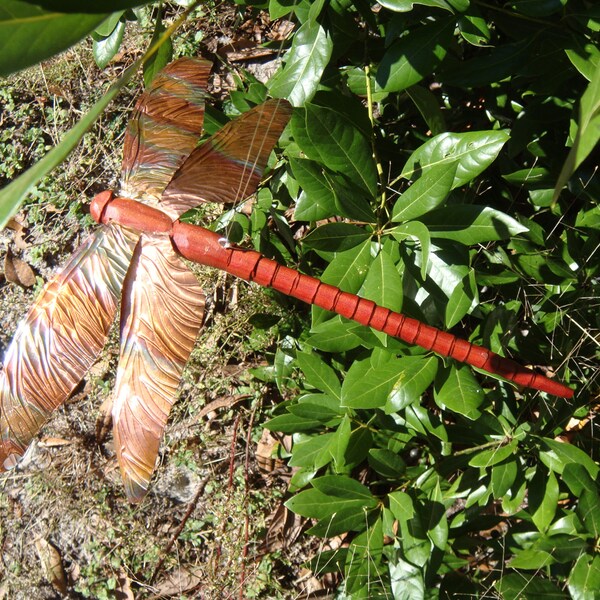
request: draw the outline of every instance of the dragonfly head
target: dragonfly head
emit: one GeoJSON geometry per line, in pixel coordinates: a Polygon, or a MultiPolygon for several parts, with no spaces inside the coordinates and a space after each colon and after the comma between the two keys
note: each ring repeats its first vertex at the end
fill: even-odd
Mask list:
{"type": "Polygon", "coordinates": [[[114,196],[113,191],[109,190],[105,190],[94,197],[90,206],[90,211],[91,215],[97,223],[101,223],[105,207],[111,202],[114,196]]]}

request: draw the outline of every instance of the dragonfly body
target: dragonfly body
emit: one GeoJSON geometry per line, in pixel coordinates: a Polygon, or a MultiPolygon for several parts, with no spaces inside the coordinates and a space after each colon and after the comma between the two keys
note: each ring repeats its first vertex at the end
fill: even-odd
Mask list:
{"type": "Polygon", "coordinates": [[[400,339],[491,373],[499,375],[522,386],[547,392],[558,396],[571,397],[574,392],[570,388],[520,365],[516,362],[414,319],[380,306],[371,301],[346,292],[267,258],[255,251],[224,244],[221,236],[204,228],[172,220],[158,209],[143,207],[133,200],[121,198],[113,198],[111,192],[104,192],[93,200],[91,210],[95,220],[104,223],[117,223],[149,232],[159,231],[169,236],[176,251],[188,260],[223,270],[235,276],[273,289],[308,303],[313,304],[400,339]]]}
{"type": "Polygon", "coordinates": [[[161,437],[185,365],[192,350],[203,319],[204,295],[195,277],[181,256],[266,286],[397,337],[532,388],[570,398],[571,389],[482,348],[277,263],[252,250],[231,246],[210,230],[180,222],[178,218],[185,211],[203,202],[234,203],[255,192],[270,154],[291,116],[291,106],[283,100],[272,100],[256,106],[218,131],[201,146],[196,146],[201,133],[210,62],[181,58],[165,68],[138,101],[128,126],[124,146],[121,197],[114,199],[111,191],[99,194],[92,204],[92,215],[103,224],[75,253],[59,273],[46,286],[20,326],[6,354],[0,381],[0,470],[13,467],[51,413],[71,394],[101,351],[121,299],[120,335],[121,343],[112,410],[115,448],[128,499],[138,501],[144,497],[156,462],[161,437]]]}

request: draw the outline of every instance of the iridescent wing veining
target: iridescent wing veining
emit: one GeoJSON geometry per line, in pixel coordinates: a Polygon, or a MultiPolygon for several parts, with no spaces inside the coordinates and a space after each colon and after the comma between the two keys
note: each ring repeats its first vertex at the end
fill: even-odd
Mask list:
{"type": "MultiPolygon", "coordinates": [[[[184,58],[170,64],[155,77],[150,87],[138,100],[126,132],[122,170],[122,195],[142,202],[157,201],[175,172],[196,146],[202,131],[207,80],[212,66],[210,62],[189,58],[184,58]]],[[[173,218],[178,215],[169,213],[173,218]]]]}
{"type": "Polygon", "coordinates": [[[131,501],[140,501],[145,494],[155,465],[160,442],[184,367],[192,350],[201,325],[204,303],[204,296],[196,278],[189,268],[175,253],[167,236],[143,236],[137,247],[123,287],[121,321],[121,348],[113,407],[113,425],[115,446],[127,495],[131,501]]]}
{"type": "Polygon", "coordinates": [[[0,469],[11,468],[22,454],[52,411],[66,399],[86,373],[104,345],[117,308],[122,285],[137,237],[129,231],[116,226],[105,226],[83,243],[60,272],[49,281],[20,325],[5,355],[4,368],[0,376],[0,469]]]}
{"type": "Polygon", "coordinates": [[[203,202],[230,203],[241,200],[255,192],[267,163],[270,154],[291,116],[292,108],[286,100],[271,100],[255,107],[229,123],[192,152],[175,174],[165,190],[160,200],[160,209],[178,215],[203,202]]]}

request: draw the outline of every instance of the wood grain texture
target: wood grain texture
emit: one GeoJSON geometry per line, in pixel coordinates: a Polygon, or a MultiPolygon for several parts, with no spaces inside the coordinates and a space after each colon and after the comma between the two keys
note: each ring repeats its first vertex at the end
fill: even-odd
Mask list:
{"type": "Polygon", "coordinates": [[[203,318],[204,296],[195,276],[173,250],[168,235],[141,236],[124,283],[121,318],[121,347],[115,389],[113,408],[113,428],[116,451],[128,500],[139,502],[145,494],[156,462],[161,437],[186,363],[193,348],[203,318]]]}
{"type": "Polygon", "coordinates": [[[82,244],[63,269],[48,282],[18,329],[5,355],[4,369],[0,377],[0,467],[5,469],[13,466],[54,409],[66,399],[86,373],[104,345],[117,308],[123,282],[137,237],[128,230],[114,226],[105,226],[82,244]]]}

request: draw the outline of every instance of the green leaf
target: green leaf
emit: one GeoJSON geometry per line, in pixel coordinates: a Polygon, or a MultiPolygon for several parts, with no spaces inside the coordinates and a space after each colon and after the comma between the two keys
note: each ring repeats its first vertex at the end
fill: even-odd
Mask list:
{"type": "Polygon", "coordinates": [[[458,163],[454,162],[426,166],[420,172],[420,176],[400,197],[393,206],[392,221],[399,222],[415,219],[429,212],[439,206],[445,201],[453,186],[458,163]]]}
{"type": "Polygon", "coordinates": [[[385,308],[387,308],[396,312],[400,312],[402,307],[402,280],[397,268],[391,258],[383,249],[377,256],[371,265],[362,288],[362,296],[385,308]]]}
{"type": "Polygon", "coordinates": [[[5,76],[40,62],[66,49],[93,31],[107,18],[110,9],[106,9],[106,14],[66,14],[62,12],[47,10],[23,0],[4,0],[0,6],[0,76],[5,76]]]}
{"type": "Polygon", "coordinates": [[[448,409],[464,416],[468,419],[473,420],[477,419],[481,414],[478,408],[483,402],[485,398],[484,392],[469,368],[466,366],[455,367],[453,364],[450,368],[445,370],[445,377],[436,377],[435,393],[434,398],[437,405],[444,409],[448,409]]]}
{"type": "Polygon", "coordinates": [[[385,478],[390,479],[398,479],[406,470],[406,464],[402,458],[397,454],[386,448],[374,448],[369,450],[368,461],[370,466],[378,473],[385,478]]]}
{"type": "MultiPolygon", "coordinates": [[[[319,404],[307,402],[304,402],[299,404],[289,406],[288,411],[294,415],[307,419],[316,420],[320,422],[325,422],[329,421],[333,418],[339,417],[339,412],[323,404],[319,404]]],[[[312,395],[317,397],[320,395],[312,395]]]]}
{"type": "Polygon", "coordinates": [[[304,238],[304,244],[308,247],[317,250],[336,252],[343,252],[360,244],[370,238],[370,234],[359,227],[348,223],[329,223],[315,229],[304,238]]]}
{"type": "Polygon", "coordinates": [[[426,279],[428,268],[431,242],[428,228],[422,223],[418,221],[409,221],[387,231],[396,239],[401,242],[409,238],[415,239],[420,243],[421,249],[421,275],[422,279],[426,279]]]}
{"type": "Polygon", "coordinates": [[[288,434],[320,428],[322,425],[318,419],[314,419],[302,417],[292,414],[285,414],[274,417],[263,426],[269,430],[288,434]]]}
{"type": "MultiPolygon", "coordinates": [[[[144,85],[148,88],[155,77],[173,58],[173,45],[171,37],[167,37],[159,47],[157,51],[148,59],[144,65],[144,85]]],[[[163,21],[161,9],[155,19],[155,26],[150,46],[158,43],[166,30],[163,21]]]]}
{"type": "Polygon", "coordinates": [[[577,560],[569,575],[568,582],[568,589],[573,600],[594,600],[600,587],[600,555],[591,556],[588,554],[582,554],[577,560]]]}
{"type": "Polygon", "coordinates": [[[385,92],[399,92],[417,83],[436,69],[444,58],[451,41],[454,28],[454,19],[444,19],[414,29],[389,47],[383,57],[377,71],[377,81],[385,92]]]}
{"type": "Polygon", "coordinates": [[[330,497],[315,489],[310,489],[299,492],[284,503],[286,507],[295,513],[308,518],[324,519],[330,516],[342,508],[339,503],[339,499],[330,497]]]}
{"type": "Polygon", "coordinates": [[[423,223],[428,226],[432,237],[453,240],[467,246],[485,242],[506,239],[528,231],[526,227],[508,215],[492,208],[474,205],[460,205],[440,208],[422,217],[423,223]]]}
{"type": "MultiPolygon", "coordinates": [[[[512,573],[503,577],[494,584],[494,587],[503,600],[536,600],[544,598],[564,598],[564,594],[554,585],[548,580],[530,573],[512,573]]],[[[532,556],[532,560],[528,560],[527,554],[535,554],[535,551],[524,551],[523,563],[534,564],[536,557],[532,556]]],[[[546,553],[540,553],[537,562],[543,564],[547,557],[546,553]]]]}
{"type": "Polygon", "coordinates": [[[448,11],[453,12],[451,5],[445,0],[384,0],[378,3],[390,10],[397,12],[409,12],[413,10],[415,5],[421,5],[436,8],[440,8],[448,11]]]}
{"type": "Polygon", "coordinates": [[[419,111],[434,136],[445,132],[447,128],[444,115],[436,97],[431,91],[424,87],[419,85],[415,85],[406,89],[406,93],[411,99],[419,111]]]}
{"type": "Polygon", "coordinates": [[[355,361],[350,368],[342,385],[342,406],[357,408],[375,408],[384,406],[394,386],[402,374],[402,366],[397,359],[385,365],[373,367],[369,359],[361,361],[355,361]]]}
{"type": "MultiPolygon", "coordinates": [[[[351,594],[367,586],[372,585],[373,575],[384,572],[381,563],[383,551],[383,530],[382,519],[378,518],[365,532],[357,536],[350,544],[346,567],[345,591],[351,594]]],[[[376,579],[381,575],[375,575],[376,579]]]]}
{"type": "Polygon", "coordinates": [[[370,142],[363,134],[345,115],[330,108],[308,103],[303,109],[295,111],[291,121],[291,133],[300,148],[308,158],[319,162],[335,172],[344,174],[352,185],[356,185],[373,198],[377,192],[377,173],[370,142]]]}
{"type": "Polygon", "coordinates": [[[513,459],[503,463],[494,465],[492,469],[491,480],[491,487],[494,498],[503,500],[507,493],[512,487],[516,480],[518,472],[518,466],[517,461],[513,459]]]}
{"type": "Polygon", "coordinates": [[[562,474],[565,467],[570,464],[581,464],[587,471],[591,478],[595,480],[598,475],[600,468],[589,456],[586,452],[568,443],[563,443],[547,438],[542,438],[541,442],[540,459],[547,467],[558,474],[562,474]]]}
{"type": "Polygon", "coordinates": [[[335,317],[327,321],[321,323],[312,328],[310,334],[306,340],[306,343],[313,347],[326,352],[344,352],[355,348],[361,345],[361,338],[352,331],[357,327],[355,323],[347,321],[343,317],[336,315],[335,317]]]}
{"type": "Polygon", "coordinates": [[[364,503],[363,506],[372,507],[377,506],[377,501],[371,493],[368,487],[349,477],[341,475],[327,475],[313,480],[312,485],[321,492],[325,494],[346,500],[360,500],[364,503]]]}
{"type": "Polygon", "coordinates": [[[292,450],[292,457],[289,462],[290,466],[301,467],[313,470],[317,470],[331,462],[331,455],[329,451],[330,446],[333,440],[334,433],[327,433],[310,438],[302,442],[295,443],[292,450]]]}
{"type": "Polygon", "coordinates": [[[470,14],[460,14],[458,21],[459,30],[462,37],[469,43],[475,46],[485,46],[489,43],[491,36],[489,28],[485,19],[480,14],[475,5],[471,4],[469,8],[470,14]]]}
{"type": "Polygon", "coordinates": [[[414,181],[427,167],[456,164],[456,171],[452,187],[454,189],[469,182],[486,169],[495,159],[502,148],[509,138],[509,133],[506,129],[498,131],[485,131],[461,133],[444,133],[434,137],[414,151],[406,163],[400,176],[414,181]]]}
{"type": "Polygon", "coordinates": [[[573,145],[567,157],[557,181],[554,192],[553,200],[556,201],[562,189],[578,167],[597,145],[600,138],[600,62],[598,62],[590,82],[581,98],[580,104],[578,128],[573,145]]]}
{"type": "Polygon", "coordinates": [[[110,35],[104,37],[102,36],[94,35],[93,48],[93,53],[94,59],[99,68],[104,69],[116,54],[122,42],[125,30],[126,23],[124,19],[123,20],[119,20],[110,35]]]}
{"type": "Polygon", "coordinates": [[[600,534],[600,497],[597,491],[584,489],[579,500],[577,509],[577,513],[581,519],[587,531],[596,539],[600,534]]]}
{"type": "Polygon", "coordinates": [[[290,157],[290,165],[294,176],[304,191],[296,205],[294,215],[296,220],[305,221],[315,221],[327,218],[336,214],[335,194],[325,176],[319,164],[314,161],[290,157]]]}
{"type": "Polygon", "coordinates": [[[341,397],[341,385],[334,370],[321,359],[318,355],[314,354],[298,353],[297,358],[298,365],[303,372],[307,383],[324,392],[333,398],[339,400],[341,397]]]}
{"type": "Polygon", "coordinates": [[[545,469],[538,469],[529,487],[529,508],[534,523],[540,532],[546,532],[553,520],[557,509],[559,490],[558,484],[556,477],[551,470],[548,474],[545,469]]]}
{"type": "Polygon", "coordinates": [[[473,467],[480,468],[487,468],[500,463],[514,454],[518,447],[518,440],[514,440],[506,444],[502,445],[500,444],[496,447],[479,452],[470,460],[468,464],[473,467]]]}
{"type": "Polygon", "coordinates": [[[509,565],[511,568],[515,569],[538,570],[553,564],[556,562],[552,555],[549,552],[538,549],[525,549],[516,551],[514,557],[510,560],[509,565]]]}
{"type": "Polygon", "coordinates": [[[390,563],[390,569],[391,587],[394,600],[413,600],[426,598],[426,589],[423,570],[397,556],[397,559],[390,563]]]}
{"type": "Polygon", "coordinates": [[[340,509],[328,517],[319,521],[316,525],[307,530],[307,534],[328,538],[350,531],[364,531],[367,527],[373,516],[377,515],[377,511],[367,511],[362,507],[359,506],[340,509]]]}
{"type": "Polygon", "coordinates": [[[388,494],[389,507],[394,517],[400,521],[407,521],[413,518],[415,514],[415,512],[412,498],[406,492],[395,492],[388,494]]]}
{"type": "Polygon", "coordinates": [[[385,412],[388,414],[402,410],[407,406],[418,401],[423,393],[433,381],[438,368],[439,360],[436,356],[417,356],[415,357],[403,357],[396,362],[401,372],[399,377],[393,387],[385,406],[385,412]]]}
{"type": "Polygon", "coordinates": [[[478,293],[474,269],[470,269],[468,274],[464,277],[451,293],[448,303],[446,307],[445,320],[446,328],[450,329],[455,325],[467,314],[479,304],[478,293]]]}
{"type": "Polygon", "coordinates": [[[307,21],[300,28],[293,37],[292,46],[285,58],[285,66],[269,81],[269,89],[272,95],[277,98],[286,98],[295,106],[303,106],[314,96],[324,71],[330,59],[333,45],[330,37],[326,31],[317,21],[307,21]]]}

